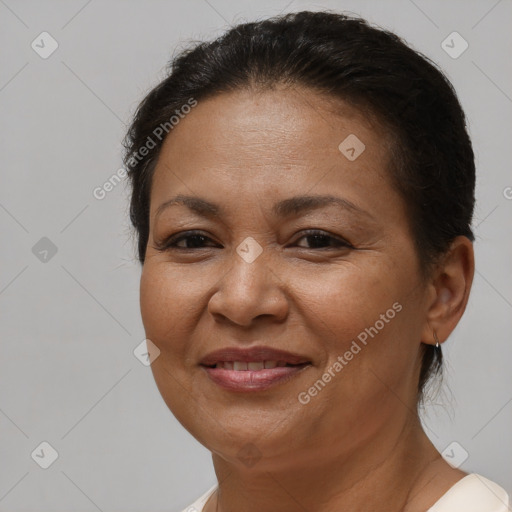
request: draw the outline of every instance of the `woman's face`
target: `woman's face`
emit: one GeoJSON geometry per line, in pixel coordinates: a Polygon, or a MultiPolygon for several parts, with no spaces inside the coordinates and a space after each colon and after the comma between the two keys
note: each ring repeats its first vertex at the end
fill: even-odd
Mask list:
{"type": "Polygon", "coordinates": [[[147,338],[161,350],[151,369],[165,402],[184,427],[211,451],[236,464],[248,464],[245,455],[252,450],[263,466],[317,460],[320,453],[341,455],[389,431],[415,409],[421,340],[426,321],[427,287],[421,282],[419,266],[403,200],[389,183],[387,136],[350,105],[337,101],[337,113],[328,99],[305,89],[276,90],[259,93],[240,91],[201,101],[167,136],[154,174],[150,202],[150,233],[141,280],[141,311],[147,338]],[[211,365],[220,360],[220,368],[212,369],[201,364],[211,352],[226,348],[249,349],[255,346],[297,354],[295,362],[281,353],[225,354],[207,361],[211,365]],[[261,370],[262,360],[282,359],[302,366],[261,370]],[[161,206],[180,195],[192,198],[161,206]],[[166,243],[170,236],[180,233],[178,241],[166,243]],[[242,375],[248,359],[254,364],[242,375]],[[328,195],[335,200],[316,201],[328,195]]]}

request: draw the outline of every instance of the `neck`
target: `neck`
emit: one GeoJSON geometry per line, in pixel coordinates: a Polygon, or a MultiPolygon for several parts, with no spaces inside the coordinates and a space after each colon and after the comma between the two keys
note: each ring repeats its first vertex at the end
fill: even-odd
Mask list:
{"type": "Polygon", "coordinates": [[[247,512],[260,512],[267,509],[276,512],[294,512],[298,510],[366,512],[373,509],[383,512],[414,511],[419,503],[432,505],[439,496],[432,495],[425,499],[425,489],[433,491],[431,483],[433,466],[445,468],[446,464],[423,431],[418,416],[410,414],[402,423],[379,431],[371,440],[348,451],[332,445],[323,450],[315,448],[313,457],[306,455],[301,458],[295,453],[288,460],[263,457],[250,468],[237,461],[228,461],[214,453],[213,461],[220,489],[211,497],[204,512],[229,512],[233,510],[243,510],[247,512]]]}

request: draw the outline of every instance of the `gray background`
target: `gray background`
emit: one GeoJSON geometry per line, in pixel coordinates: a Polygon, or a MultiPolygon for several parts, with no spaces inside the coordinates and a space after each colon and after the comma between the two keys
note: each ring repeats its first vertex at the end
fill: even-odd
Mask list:
{"type": "Polygon", "coordinates": [[[138,303],[139,268],[127,218],[128,190],[123,182],[99,201],[92,193],[122,166],[120,155],[125,126],[144,93],[161,78],[168,59],[188,40],[215,37],[231,24],[291,11],[327,8],[352,11],[398,33],[443,68],[455,86],[468,117],[478,164],[476,227],[477,272],[467,312],[445,347],[447,375],[442,393],[427,406],[424,417],[427,431],[440,452],[454,441],[470,455],[461,467],[493,479],[512,493],[512,387],[510,366],[512,347],[510,342],[512,297],[510,216],[512,206],[511,143],[511,1],[269,1],[202,0],[160,1],[26,1],[0,0],[0,78],[1,160],[0,225],[2,231],[0,285],[1,342],[0,375],[0,511],[179,511],[216,482],[209,453],[176,422],[161,398],[149,370],[134,357],[133,350],[144,338],[138,303]],[[40,468],[29,455],[45,440],[56,449],[60,457],[46,470],[40,468]],[[48,31],[60,46],[48,59],[42,59],[30,46],[42,31],[48,31]],[[470,46],[457,60],[450,57],[440,44],[452,31],[459,32],[470,46]],[[41,262],[45,241],[32,248],[45,236],[58,248],[41,262]]]}

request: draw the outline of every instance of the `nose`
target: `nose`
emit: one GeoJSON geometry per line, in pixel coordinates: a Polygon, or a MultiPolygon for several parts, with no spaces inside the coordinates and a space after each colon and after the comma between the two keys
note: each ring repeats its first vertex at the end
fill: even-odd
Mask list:
{"type": "Polygon", "coordinates": [[[235,324],[245,327],[251,326],[258,317],[265,317],[275,322],[281,322],[286,318],[288,311],[288,301],[285,291],[287,287],[279,276],[279,270],[276,266],[275,260],[272,266],[272,259],[264,251],[254,261],[248,262],[235,251],[228,264],[229,268],[218,281],[216,291],[211,297],[208,304],[208,310],[217,320],[226,319],[235,324]]]}

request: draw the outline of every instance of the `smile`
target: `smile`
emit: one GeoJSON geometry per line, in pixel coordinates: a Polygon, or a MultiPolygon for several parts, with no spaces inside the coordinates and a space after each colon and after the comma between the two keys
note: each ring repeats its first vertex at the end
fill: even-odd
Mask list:
{"type": "Polygon", "coordinates": [[[266,361],[254,361],[250,362],[240,361],[222,361],[216,363],[215,368],[220,368],[228,370],[241,371],[257,371],[265,369],[272,369],[278,367],[287,367],[296,366],[298,365],[293,365],[284,361],[275,361],[270,360],[266,361]]]}
{"type": "Polygon", "coordinates": [[[311,363],[294,364],[284,363],[276,361],[252,362],[227,361],[218,363],[212,367],[202,365],[202,367],[212,382],[225,390],[236,392],[252,392],[265,391],[279,384],[283,384],[296,377],[305,369],[311,367],[311,363]]]}

